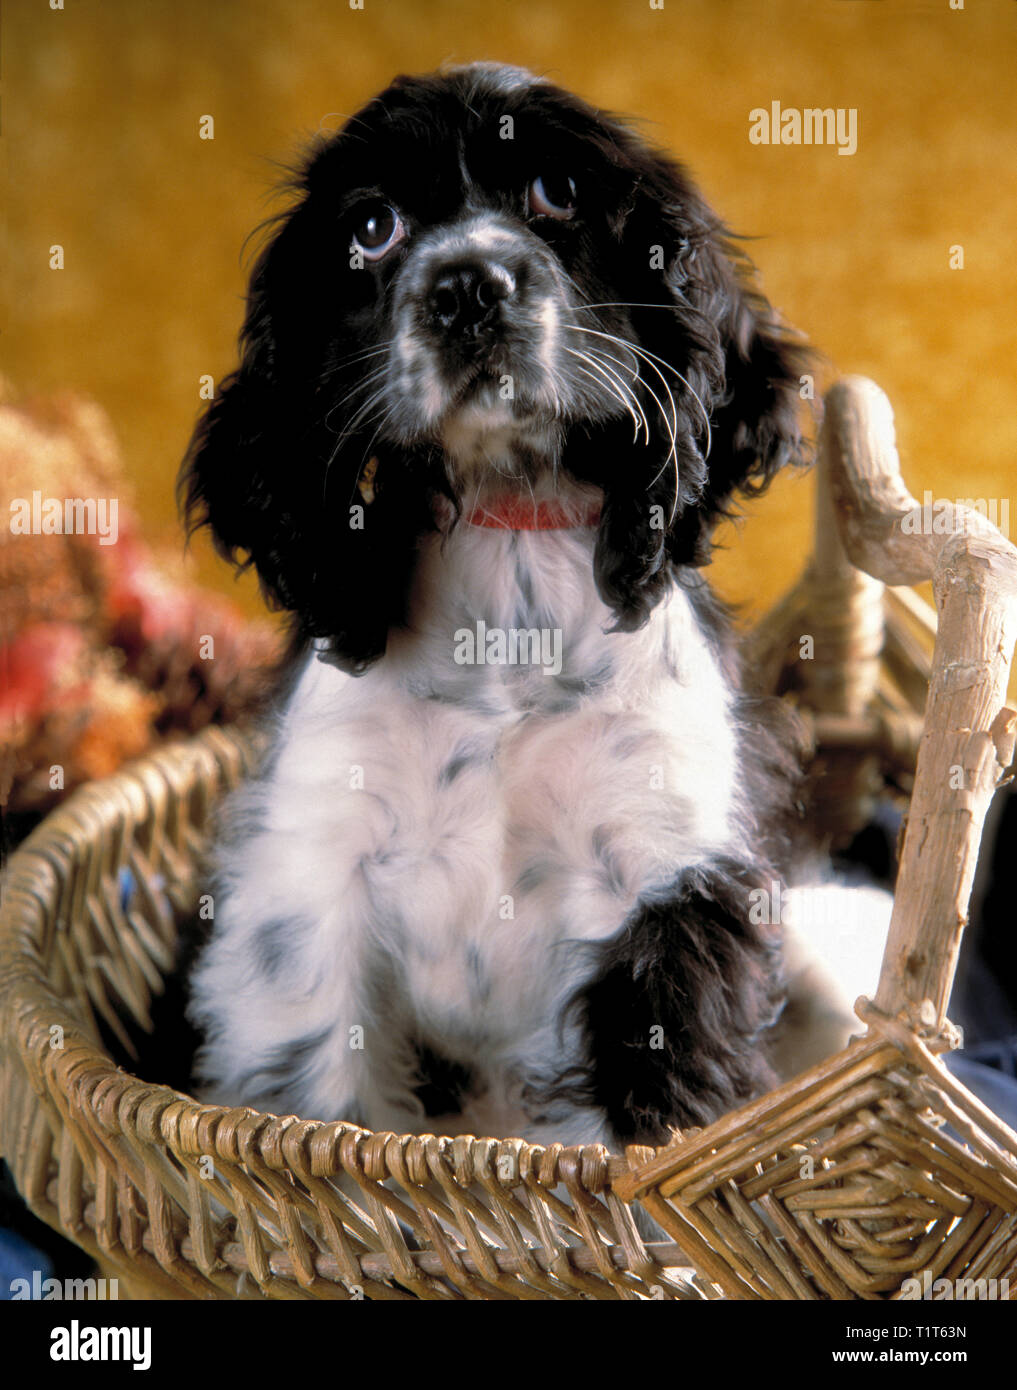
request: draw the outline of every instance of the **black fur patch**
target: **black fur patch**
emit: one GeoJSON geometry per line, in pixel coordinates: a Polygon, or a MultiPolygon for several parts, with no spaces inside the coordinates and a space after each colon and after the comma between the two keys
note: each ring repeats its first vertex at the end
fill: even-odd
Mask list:
{"type": "MultiPolygon", "coordinates": [[[[292,923],[273,921],[261,924],[254,935],[252,943],[252,955],[258,971],[270,979],[275,979],[279,974],[287,958],[293,951],[298,939],[292,923]]],[[[296,948],[299,953],[299,943],[296,948]]]]}
{"type": "Polygon", "coordinates": [[[473,1080],[473,1074],[468,1066],[441,1055],[426,1044],[418,1041],[415,1045],[419,1081],[413,1089],[415,1094],[423,1105],[426,1116],[436,1116],[459,1113],[462,1107],[463,1098],[470,1088],[473,1080]]]}
{"type": "Polygon", "coordinates": [[[586,1062],[567,1070],[549,1090],[549,1098],[602,1109],[618,1142],[665,1143],[670,1129],[706,1124],[775,1083],[765,1056],[764,1034],[777,1015],[780,1000],[779,929],[751,924],[749,890],[771,886],[764,873],[753,879],[742,867],[732,864],[684,875],[667,901],[642,905],[612,942],[597,948],[600,964],[594,979],[575,996],[567,1011],[580,1025],[586,1062]]]}
{"type": "Polygon", "coordinates": [[[467,743],[459,746],[454,753],[439,771],[438,780],[441,787],[449,786],[468,768],[487,761],[488,755],[477,747],[467,743]]]}

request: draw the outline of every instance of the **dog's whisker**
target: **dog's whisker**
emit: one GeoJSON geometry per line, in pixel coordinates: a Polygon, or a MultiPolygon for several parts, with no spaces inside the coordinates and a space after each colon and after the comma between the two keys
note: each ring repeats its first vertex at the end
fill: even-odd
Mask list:
{"type": "MultiPolygon", "coordinates": [[[[367,399],[360,406],[338,435],[337,444],[341,443],[350,435],[365,412],[369,411],[372,405],[386,394],[386,389],[383,385],[371,393],[367,399]]],[[[365,379],[364,385],[369,386],[376,382],[383,373],[379,372],[372,375],[365,379]]],[[[347,400],[356,392],[350,392],[343,400],[347,400]]],[[[329,414],[340,407],[338,405],[330,409],[329,414]]]]}
{"type": "Polygon", "coordinates": [[[321,379],[323,383],[339,372],[346,371],[353,367],[358,366],[371,359],[381,356],[388,356],[389,349],[387,345],[342,359],[334,363],[322,372],[321,379]]]}
{"type": "Polygon", "coordinates": [[[338,401],[330,405],[326,411],[322,421],[326,428],[329,428],[329,417],[341,408],[355,396],[385,375],[385,369],[381,368],[371,373],[349,391],[338,401]]]}
{"type": "Polygon", "coordinates": [[[321,374],[323,380],[333,373],[343,367],[357,364],[372,357],[387,353],[394,342],[395,338],[389,338],[376,345],[372,348],[352,353],[337,359],[321,374]]]}
{"type": "MultiPolygon", "coordinates": [[[[632,408],[638,413],[639,418],[636,422],[637,430],[646,424],[645,418],[637,397],[631,387],[625,382],[614,368],[615,366],[625,368],[625,364],[606,351],[590,348],[579,354],[587,363],[609,376],[625,401],[631,403],[632,408]]],[[[565,349],[570,352],[575,352],[575,349],[565,349]]]]}
{"type": "Polygon", "coordinates": [[[646,302],[624,301],[603,301],[599,302],[582,303],[575,306],[567,306],[567,312],[578,312],[582,310],[589,310],[610,307],[635,308],[653,308],[665,310],[671,312],[676,312],[679,306],[646,302]]]}
{"type": "Polygon", "coordinates": [[[389,406],[381,415],[375,429],[366,446],[358,468],[351,500],[359,488],[363,477],[363,472],[369,460],[373,446],[380,432],[392,417],[395,412],[395,406],[389,406]]]}
{"type": "MultiPolygon", "coordinates": [[[[650,440],[650,433],[647,418],[641,402],[632,388],[622,381],[612,369],[605,366],[604,370],[611,371],[618,381],[621,387],[639,413],[641,425],[644,431],[645,443],[648,447],[650,440]]],[[[634,371],[631,366],[603,349],[589,349],[588,354],[602,364],[606,361],[612,362],[620,369],[632,372],[634,381],[643,381],[637,366],[634,371]]],[[[636,434],[638,438],[638,425],[636,434]]]]}
{"type": "Polygon", "coordinates": [[[704,460],[709,457],[712,446],[712,429],[709,414],[699,394],[684,375],[669,362],[641,345],[633,346],[633,350],[645,358],[651,359],[670,370],[685,386],[699,407],[702,416],[706,431],[705,449],[703,454],[704,460]]]}
{"type": "MultiPolygon", "coordinates": [[[[641,345],[637,345],[626,339],[622,339],[615,335],[601,332],[598,334],[614,341],[645,358],[651,359],[670,370],[686,387],[699,407],[706,428],[706,442],[703,458],[709,458],[712,446],[712,428],[709,414],[699,394],[684,375],[668,361],[641,345]]],[[[576,325],[564,325],[574,331],[589,333],[597,335],[598,331],[576,325]]],[[[668,307],[648,305],[647,307],[668,307]]]]}
{"type": "MultiPolygon", "coordinates": [[[[652,360],[650,355],[645,354],[639,346],[629,343],[630,348],[638,358],[644,360],[647,364],[657,375],[667,395],[671,408],[671,427],[672,453],[674,457],[676,472],[676,490],[675,507],[677,507],[679,478],[677,470],[678,464],[676,449],[676,438],[678,426],[678,409],[669,385],[666,379],[652,360]]],[[[640,378],[647,390],[652,390],[644,378],[640,378]]],[[[662,414],[666,420],[666,416],[661,405],[662,414]]],[[[656,477],[653,482],[657,481],[656,477]]]]}
{"type": "Polygon", "coordinates": [[[383,398],[383,390],[374,393],[352,419],[348,427],[339,435],[327,461],[323,483],[327,484],[328,473],[332,464],[340,452],[343,444],[350,438],[356,426],[370,416],[370,412],[374,409],[383,398]]]}
{"type": "Polygon", "coordinates": [[[361,386],[352,390],[340,401],[329,407],[321,421],[323,427],[336,435],[336,445],[341,444],[349,435],[363,411],[369,409],[373,401],[377,400],[384,392],[384,387],[380,387],[370,393],[341,428],[335,430],[328,419],[356,396],[376,383],[379,377],[375,376],[365,379],[361,386]]]}
{"type": "MultiPolygon", "coordinates": [[[[638,437],[640,424],[645,432],[646,444],[650,441],[647,419],[637,395],[613,370],[605,365],[607,361],[632,374],[634,380],[642,380],[638,371],[638,365],[634,373],[631,363],[624,362],[602,348],[589,348],[577,354],[592,365],[598,365],[612,376],[618,387],[639,414],[634,439],[638,437]]],[[[576,349],[565,349],[575,354],[576,349]]]]}
{"type": "MultiPolygon", "coordinates": [[[[674,368],[672,364],[651,351],[626,339],[621,339],[616,335],[601,333],[596,330],[577,328],[578,331],[605,337],[621,346],[623,345],[645,362],[656,373],[666,390],[672,406],[674,427],[677,431],[677,410],[674,399],[666,380],[656,364],[659,363],[669,369],[686,387],[700,408],[706,429],[706,445],[703,457],[708,459],[712,446],[712,430],[708,414],[702,401],[698,394],[681,372],[674,368]]],[[[674,452],[674,434],[672,434],[672,453],[674,457],[676,479],[675,498],[671,515],[672,522],[676,513],[680,492],[680,480],[677,456],[674,452]]],[[[655,483],[659,477],[659,473],[653,481],[655,483]]],[[[644,379],[644,384],[650,389],[644,379]]]]}
{"type": "MultiPolygon", "coordinates": [[[[604,378],[596,375],[581,366],[578,371],[592,381],[599,387],[607,386],[609,394],[614,395],[622,404],[626,404],[612,387],[610,382],[605,382],[604,378]]],[[[633,444],[638,438],[641,423],[629,406],[629,414],[633,416],[634,424],[633,444]]]]}
{"type": "Polygon", "coordinates": [[[342,445],[350,436],[358,424],[386,394],[383,387],[372,394],[356,413],[343,431],[338,435],[325,467],[323,478],[322,495],[323,501],[327,493],[328,478],[333,463],[340,451],[342,445]]]}
{"type": "Polygon", "coordinates": [[[368,442],[367,451],[372,448],[379,432],[389,420],[393,417],[396,412],[397,407],[394,401],[386,407],[381,416],[374,432],[368,442]]]}
{"type": "MultiPolygon", "coordinates": [[[[606,386],[610,394],[624,406],[633,420],[634,426],[633,443],[637,439],[641,423],[645,425],[645,416],[641,422],[633,403],[634,398],[631,392],[610,369],[596,362],[590,354],[580,352],[574,349],[565,348],[568,353],[589,364],[600,375],[596,377],[584,368],[579,368],[586,376],[606,386]]],[[[647,443],[649,438],[647,430],[647,443]]]]}
{"type": "MultiPolygon", "coordinates": [[[[657,405],[670,440],[670,449],[661,468],[648,486],[652,488],[668,465],[673,460],[675,472],[675,495],[669,519],[669,525],[676,515],[680,496],[680,472],[677,445],[678,413],[677,407],[667,382],[650,357],[645,355],[637,345],[611,334],[576,327],[574,331],[593,333],[597,336],[603,337],[632,352],[635,357],[642,358],[659,377],[669,398],[672,414],[669,418],[662,402],[645,378],[640,377],[643,386],[657,405]]],[[[634,376],[638,375],[636,369],[630,369],[634,376]]]]}

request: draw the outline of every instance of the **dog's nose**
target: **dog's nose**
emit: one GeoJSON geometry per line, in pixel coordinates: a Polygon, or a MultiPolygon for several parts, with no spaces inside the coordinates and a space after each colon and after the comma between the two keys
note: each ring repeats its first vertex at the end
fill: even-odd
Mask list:
{"type": "Polygon", "coordinates": [[[474,332],[494,319],[500,304],[513,296],[516,290],[516,277],[502,264],[491,260],[443,268],[434,281],[429,298],[436,322],[448,333],[467,334],[474,332]]]}

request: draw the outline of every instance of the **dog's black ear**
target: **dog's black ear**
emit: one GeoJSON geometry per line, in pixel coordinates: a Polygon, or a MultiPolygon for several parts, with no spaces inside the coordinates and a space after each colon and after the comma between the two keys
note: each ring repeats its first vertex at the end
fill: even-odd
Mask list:
{"type": "Polygon", "coordinates": [[[720,517],[729,513],[736,494],[760,494],[784,465],[804,461],[801,388],[811,360],[807,348],[790,334],[762,294],[753,286],[753,266],[680,170],[683,187],[677,212],[681,241],[665,277],[688,341],[690,365],[701,372],[711,419],[707,452],[704,440],[705,476],[698,506],[686,510],[672,530],[669,549],[675,562],[701,564],[708,562],[711,536],[720,517]]]}
{"type": "MultiPolygon", "coordinates": [[[[274,362],[276,347],[269,301],[270,257],[279,254],[274,243],[261,254],[251,277],[244,325],[240,337],[240,365],[219,383],[215,396],[196,424],[178,479],[178,499],[189,534],[207,525],[220,554],[244,568],[266,554],[279,519],[269,515],[274,473],[275,424],[279,408],[274,362]]],[[[285,607],[284,599],[267,576],[261,575],[268,599],[285,607]]]]}
{"type": "Polygon", "coordinates": [[[359,672],[384,652],[389,628],[403,618],[417,537],[432,523],[428,499],[397,460],[378,469],[369,503],[357,488],[369,459],[370,429],[345,429],[357,409],[342,411],[343,397],[363,380],[362,366],[347,374],[329,364],[359,355],[333,338],[344,292],[330,227],[306,198],[285,219],[254,265],[240,343],[240,365],[225,379],[197,425],[180,474],[177,496],[190,533],[207,524],[220,553],[243,569],[253,564],[268,604],[293,613],[299,637],[326,639],[325,657],[346,669],[359,672]]]}
{"type": "Polygon", "coordinates": [[[658,407],[650,395],[644,404],[655,435],[655,450],[626,447],[619,436],[601,454],[625,460],[625,468],[604,468],[605,504],[595,563],[598,586],[622,630],[640,627],[669,585],[673,566],[704,566],[710,559],[712,535],[720,518],[732,511],[736,494],[761,492],[782,465],[802,458],[800,385],[810,356],[780,325],[771,307],[752,285],[751,267],[680,165],[648,150],[629,132],[615,130],[615,144],[625,152],[636,176],[636,191],[629,206],[618,213],[615,232],[628,267],[641,267],[637,275],[623,274],[621,299],[632,302],[633,333],[646,353],[640,374],[662,403],[658,407]]]}

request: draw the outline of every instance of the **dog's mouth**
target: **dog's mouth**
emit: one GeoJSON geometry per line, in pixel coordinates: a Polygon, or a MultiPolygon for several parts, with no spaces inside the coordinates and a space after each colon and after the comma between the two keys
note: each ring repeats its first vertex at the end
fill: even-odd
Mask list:
{"type": "Polygon", "coordinates": [[[554,383],[558,376],[555,347],[561,310],[550,296],[543,296],[513,313],[494,316],[486,323],[466,332],[426,338],[425,349],[453,407],[494,389],[502,400],[518,403],[524,414],[537,401],[553,408],[557,399],[554,383]]]}
{"type": "Polygon", "coordinates": [[[404,378],[395,385],[399,401],[393,420],[405,443],[437,443],[460,473],[488,466],[511,477],[523,458],[529,472],[540,457],[550,465],[557,451],[557,429],[562,415],[552,362],[542,362],[544,343],[540,322],[507,328],[504,324],[460,342],[420,343],[413,359],[412,385],[404,378]]]}
{"type": "Polygon", "coordinates": [[[458,384],[451,393],[454,406],[459,406],[477,398],[496,393],[500,387],[504,392],[508,385],[504,378],[513,378],[509,357],[502,342],[492,341],[463,361],[458,377],[458,384]]]}
{"type": "Polygon", "coordinates": [[[540,456],[550,462],[553,455],[554,412],[534,401],[509,392],[505,379],[507,374],[495,369],[477,367],[470,372],[435,428],[436,438],[447,455],[461,469],[489,468],[498,473],[513,475],[521,458],[531,464],[540,456]]]}

